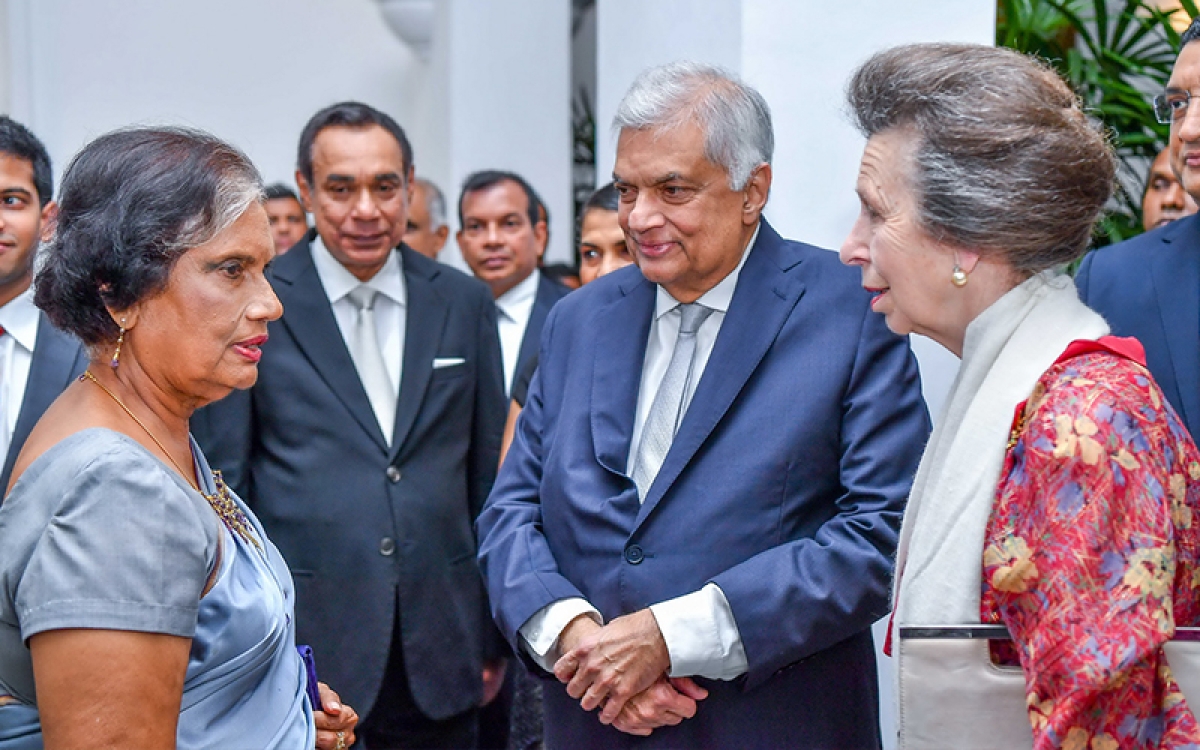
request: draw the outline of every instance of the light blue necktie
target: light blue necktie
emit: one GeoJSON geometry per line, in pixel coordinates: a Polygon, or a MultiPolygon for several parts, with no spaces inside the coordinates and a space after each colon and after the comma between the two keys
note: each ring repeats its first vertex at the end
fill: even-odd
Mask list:
{"type": "Polygon", "coordinates": [[[679,331],[668,367],[655,396],[641,435],[633,470],[632,477],[638,489],[640,498],[644,500],[666,457],[688,405],[685,398],[692,380],[696,349],[696,332],[714,310],[697,303],[679,305],[681,320],[679,331]]]}

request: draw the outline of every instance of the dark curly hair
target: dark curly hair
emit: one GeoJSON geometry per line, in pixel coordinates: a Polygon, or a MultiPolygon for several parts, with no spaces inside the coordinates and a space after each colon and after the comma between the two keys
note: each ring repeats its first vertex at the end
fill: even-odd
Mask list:
{"type": "Polygon", "coordinates": [[[251,204],[263,200],[262,180],[256,168],[240,150],[198,129],[156,127],[123,129],[98,137],[74,157],[64,176],[60,197],[57,230],[35,279],[35,302],[55,325],[91,346],[114,341],[119,331],[108,310],[122,310],[163,290],[175,262],[189,249],[205,243],[233,224],[251,204]]]}

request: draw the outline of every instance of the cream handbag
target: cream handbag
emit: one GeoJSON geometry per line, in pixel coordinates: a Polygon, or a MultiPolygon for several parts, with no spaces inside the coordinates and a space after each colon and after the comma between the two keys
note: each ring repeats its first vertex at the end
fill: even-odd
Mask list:
{"type": "MultiPolygon", "coordinates": [[[[1020,750],[1033,747],[1032,729],[1026,708],[1026,684],[1020,667],[1001,667],[991,662],[988,639],[1009,639],[1004,625],[958,625],[942,626],[899,627],[899,749],[904,750],[1020,750]]],[[[1190,706],[1200,706],[1200,627],[1179,627],[1174,640],[1163,646],[1175,678],[1190,706]]]]}

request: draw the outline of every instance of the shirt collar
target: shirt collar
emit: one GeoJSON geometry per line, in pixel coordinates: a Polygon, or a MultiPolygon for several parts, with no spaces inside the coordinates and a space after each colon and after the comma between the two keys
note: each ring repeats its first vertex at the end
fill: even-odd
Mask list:
{"type": "Polygon", "coordinates": [[[536,295],[540,277],[540,272],[536,267],[530,275],[496,299],[496,303],[501,312],[511,319],[517,319],[516,314],[523,305],[528,305],[536,295]]]}
{"type": "MultiPolygon", "coordinates": [[[[749,254],[749,249],[753,247],[758,237],[761,226],[761,220],[743,251],[738,264],[726,277],[695,301],[700,304],[715,311],[723,313],[727,312],[735,290],[739,276],[749,254]]],[[[656,302],[655,319],[660,318],[681,304],[661,286],[656,286],[656,302]]]]}
{"type": "Polygon", "coordinates": [[[0,325],[20,345],[28,351],[32,352],[35,346],[39,317],[39,311],[33,303],[33,289],[30,287],[2,307],[0,307],[0,325]]]}
{"type": "Polygon", "coordinates": [[[365,284],[374,290],[402,306],[406,306],[406,290],[403,280],[402,266],[399,251],[394,251],[389,253],[382,268],[368,282],[362,282],[337,261],[329,251],[318,233],[310,244],[314,265],[331,304],[337,303],[360,285],[365,284]]]}

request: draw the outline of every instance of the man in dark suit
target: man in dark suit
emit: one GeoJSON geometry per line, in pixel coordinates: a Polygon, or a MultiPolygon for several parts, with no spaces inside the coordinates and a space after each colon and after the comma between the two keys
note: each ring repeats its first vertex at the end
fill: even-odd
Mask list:
{"type": "MultiPolygon", "coordinates": [[[[1137,337],[1146,349],[1148,367],[1193,436],[1200,436],[1200,215],[1193,215],[1170,223],[1122,243],[1100,249],[1086,256],[1075,277],[1081,300],[1104,316],[1115,335],[1137,337]]],[[[1187,193],[1200,202],[1200,119],[1190,105],[1193,92],[1200,92],[1200,20],[1196,20],[1182,36],[1180,51],[1163,97],[1156,97],[1155,108],[1161,122],[1170,123],[1169,164],[1187,193]]]]}
{"type": "Polygon", "coordinates": [[[543,326],[550,308],[571,289],[542,275],[538,268],[547,243],[548,224],[539,215],[540,198],[526,180],[516,173],[488,170],[474,173],[465,180],[459,200],[460,229],[456,238],[464,259],[476,277],[488,284],[496,301],[499,331],[503,356],[506,393],[510,393],[514,378],[536,353],[543,326]]]}
{"type": "Polygon", "coordinates": [[[481,558],[496,620],[516,649],[567,685],[545,688],[547,746],[555,748],[664,747],[742,747],[879,748],[877,683],[870,625],[887,611],[891,564],[903,507],[929,428],[912,351],[869,310],[868,295],[833,253],[783,239],[760,217],[770,189],[772,138],[769,110],[757,92],[716,69],[682,62],[643,73],[619,107],[615,185],[621,196],[619,220],[637,262],[562,299],[546,321],[538,371],[505,464],[479,521],[481,558]]]}
{"type": "Polygon", "coordinates": [[[472,524],[494,479],[505,410],[494,308],[488,289],[474,280],[400,245],[413,176],[412,152],[404,133],[391,117],[365,105],[348,101],[317,112],[302,132],[296,177],[305,206],[315,219],[315,231],[273,263],[272,283],[285,311],[270,327],[256,384],[247,397],[214,405],[206,415],[204,444],[215,466],[233,468],[243,492],[291,567],[295,581],[298,639],[313,646],[321,675],[365,716],[358,732],[368,748],[471,747],[475,741],[478,706],[503,678],[500,641],[490,620],[475,555],[472,524]]]}
{"type": "Polygon", "coordinates": [[[87,367],[87,356],[78,341],[53,327],[32,302],[32,270],[38,245],[51,234],[57,207],[52,199],[52,175],[50,159],[44,146],[27,128],[5,116],[0,116],[0,455],[5,456],[0,481],[0,498],[6,493],[12,467],[33,426],[71,380],[87,367]]]}

